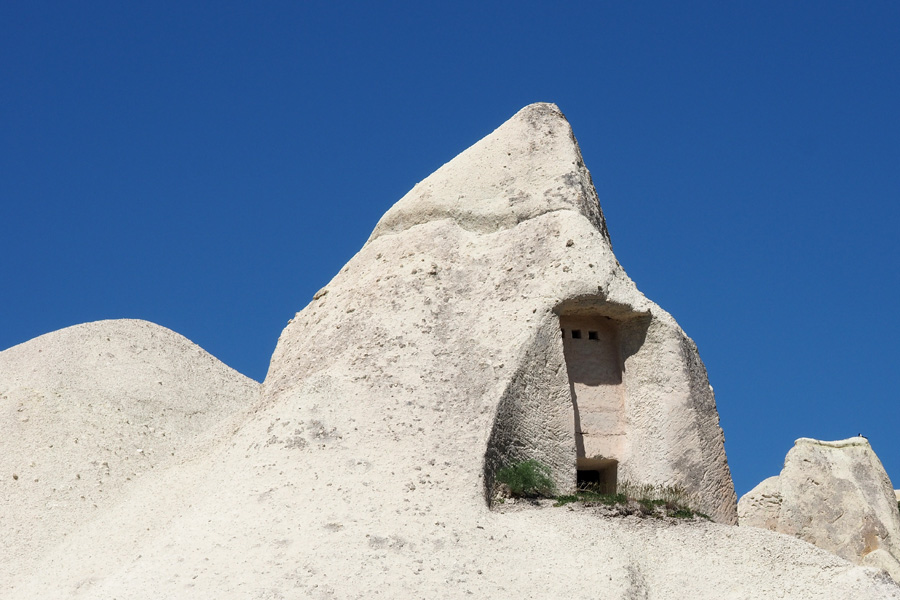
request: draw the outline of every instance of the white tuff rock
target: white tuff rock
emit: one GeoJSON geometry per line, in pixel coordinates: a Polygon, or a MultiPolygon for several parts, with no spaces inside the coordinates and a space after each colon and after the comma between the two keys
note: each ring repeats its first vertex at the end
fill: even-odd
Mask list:
{"type": "Polygon", "coordinates": [[[46,552],[79,527],[97,518],[131,485],[149,472],[181,459],[188,445],[227,416],[250,404],[258,396],[259,384],[234,371],[179,334],[150,322],[124,319],[81,324],[47,334],[0,352],[0,432],[0,532],[0,598],[5,597],[3,587],[15,581],[32,557],[46,552]]]}
{"type": "Polygon", "coordinates": [[[614,258],[597,199],[567,121],[554,105],[531,105],[417,186],[385,215],[366,245],[285,329],[275,350],[259,404],[214,447],[142,479],[123,500],[37,561],[33,577],[12,584],[11,598],[370,598],[377,593],[390,598],[691,598],[900,599],[900,589],[874,569],[863,569],[793,538],[758,529],[732,527],[737,512],[713,396],[694,345],[667,313],[641,295],[614,258]],[[721,523],[603,518],[586,510],[552,507],[501,512],[487,506],[493,478],[499,464],[534,457],[548,465],[561,492],[575,485],[577,459],[586,471],[641,483],[679,485],[694,493],[701,508],[721,523]]]}
{"type": "MultiPolygon", "coordinates": [[[[535,103],[415,186],[382,217],[366,245],[327,286],[327,292],[298,315],[281,335],[264,385],[266,397],[276,402],[319,376],[335,379],[336,364],[346,364],[346,379],[366,378],[368,409],[391,415],[399,392],[414,403],[409,416],[427,426],[424,440],[402,437],[396,447],[408,447],[411,458],[433,446],[461,479],[450,493],[469,502],[490,495],[495,471],[504,464],[533,457],[550,466],[561,493],[576,487],[576,466],[599,472],[600,479],[682,487],[696,499],[697,508],[720,522],[736,523],[736,503],[713,394],[695,346],[668,313],[639,293],[614,256],[597,196],[568,122],[555,105],[535,103]]],[[[340,397],[328,401],[337,411],[356,410],[356,400],[345,410],[340,397]]]]}
{"type": "Polygon", "coordinates": [[[739,505],[740,525],[769,529],[797,537],[854,562],[887,570],[895,580],[900,581],[900,514],[897,507],[897,498],[890,481],[880,461],[865,438],[857,437],[834,442],[827,442],[804,438],[798,439],[787,455],[781,475],[767,479],[741,498],[739,505]]]}

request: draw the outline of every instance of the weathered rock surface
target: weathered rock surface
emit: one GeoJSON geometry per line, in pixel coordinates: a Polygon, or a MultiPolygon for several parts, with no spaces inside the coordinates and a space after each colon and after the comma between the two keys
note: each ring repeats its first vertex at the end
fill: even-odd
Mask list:
{"type": "Polygon", "coordinates": [[[857,437],[835,442],[826,442],[805,438],[798,439],[787,455],[781,475],[767,479],[740,499],[739,505],[740,525],[769,529],[797,537],[859,564],[875,566],[886,570],[900,582],[900,515],[893,487],[880,461],[865,438],[857,437]]]}
{"type": "MultiPolygon", "coordinates": [[[[336,378],[335,364],[343,363],[350,377],[362,378],[371,391],[366,405],[390,416],[400,398],[409,398],[413,408],[406,409],[427,433],[423,440],[401,439],[397,446],[410,446],[410,470],[419,465],[422,446],[438,448],[461,478],[452,493],[468,503],[489,494],[495,470],[503,463],[535,458],[550,466],[560,491],[576,487],[576,461],[617,461],[616,478],[637,483],[680,486],[696,497],[699,510],[722,522],[736,523],[736,502],[713,395],[696,348],[670,315],[640,294],[615,258],[594,188],[568,122],[554,105],[536,104],[527,108],[419,184],[385,214],[366,245],[317,298],[283,331],[265,382],[265,395],[274,402],[322,377],[336,378]]],[[[335,397],[328,405],[339,406],[346,400],[335,397]]],[[[379,436],[397,435],[388,427],[379,436]]]]}
{"type": "Polygon", "coordinates": [[[368,598],[372,597],[483,598],[850,598],[900,598],[900,589],[877,570],[859,567],[799,540],[760,529],[732,527],[737,511],[713,397],[694,345],[669,315],[640,294],[614,258],[594,191],[567,123],[555,105],[533,104],[418,186],[388,212],[366,245],[285,329],[273,356],[260,402],[235,431],[204,452],[143,478],[100,520],[82,527],[37,563],[33,572],[54,572],[53,578],[32,577],[11,585],[10,598],[368,598]],[[491,511],[486,499],[499,463],[534,457],[549,465],[561,490],[575,485],[577,460],[616,460],[618,479],[681,486],[694,493],[701,508],[723,523],[613,519],[563,507],[507,512],[491,511]]]}
{"type": "Polygon", "coordinates": [[[30,556],[49,550],[79,526],[94,519],[118,499],[123,489],[148,472],[177,460],[192,441],[231,414],[255,401],[260,385],[234,371],[179,334],[157,325],[140,320],[111,320],[78,325],[47,334],[0,353],[0,498],[4,507],[0,511],[0,579],[4,586],[15,580],[30,556]]]}

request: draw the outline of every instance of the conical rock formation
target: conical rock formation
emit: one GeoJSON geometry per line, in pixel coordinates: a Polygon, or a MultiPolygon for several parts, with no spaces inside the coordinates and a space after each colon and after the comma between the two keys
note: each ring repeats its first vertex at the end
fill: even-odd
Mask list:
{"type": "MultiPolygon", "coordinates": [[[[362,380],[369,389],[366,405],[388,419],[404,396],[412,403],[401,412],[423,426],[422,440],[402,439],[401,444],[447,462],[465,484],[453,486],[453,494],[470,501],[490,492],[494,471],[503,464],[533,457],[550,466],[560,492],[575,488],[577,458],[587,470],[617,461],[616,478],[634,483],[679,486],[694,496],[700,510],[725,523],[736,522],[736,503],[712,392],[695,346],[669,315],[638,292],[614,257],[595,191],[568,122],[553,104],[533,104],[422,182],[387,212],[362,250],[282,333],[265,384],[265,396],[275,401],[317,380],[315,375],[362,380]],[[484,462],[484,471],[470,468],[484,462]]],[[[357,406],[342,408],[343,399],[328,400],[337,410],[351,413],[357,406]]],[[[378,439],[396,435],[389,428],[378,432],[378,439]]]]}
{"type": "Polygon", "coordinates": [[[369,241],[382,235],[402,232],[416,225],[451,218],[457,226],[468,231],[488,233],[511,228],[524,221],[558,210],[570,210],[580,213],[609,241],[605,223],[589,173],[585,167],[571,128],[554,104],[534,104],[524,109],[494,132],[471,147],[418,184],[382,217],[369,241]]]}
{"type": "Polygon", "coordinates": [[[767,479],[740,499],[739,512],[741,525],[765,528],[797,537],[859,564],[884,568],[900,583],[900,515],[893,487],[880,461],[865,438],[857,437],[835,442],[827,442],[804,438],[798,439],[787,455],[781,475],[767,479]]]}

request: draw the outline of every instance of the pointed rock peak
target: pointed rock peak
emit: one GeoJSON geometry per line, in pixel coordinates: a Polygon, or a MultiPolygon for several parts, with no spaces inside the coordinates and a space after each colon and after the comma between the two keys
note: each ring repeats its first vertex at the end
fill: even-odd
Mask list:
{"type": "Polygon", "coordinates": [[[464,229],[481,233],[488,233],[512,227],[523,221],[554,211],[571,210],[583,214],[609,240],[605,222],[593,184],[568,121],[555,104],[535,103],[524,108],[492,133],[469,148],[421,182],[395,204],[380,220],[370,238],[370,242],[381,235],[397,233],[418,225],[436,220],[451,219],[464,229]]]}

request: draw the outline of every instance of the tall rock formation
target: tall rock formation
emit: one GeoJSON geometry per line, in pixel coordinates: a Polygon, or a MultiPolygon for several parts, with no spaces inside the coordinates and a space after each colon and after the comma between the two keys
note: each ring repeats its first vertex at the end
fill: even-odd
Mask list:
{"type": "MultiPolygon", "coordinates": [[[[573,490],[578,477],[611,485],[617,480],[682,487],[695,497],[699,510],[724,523],[736,523],[736,503],[713,394],[695,346],[670,315],[639,293],[614,256],[597,195],[568,122],[554,104],[533,104],[417,185],[382,217],[364,248],[283,332],[264,383],[266,397],[276,401],[341,363],[351,377],[363,377],[371,390],[365,404],[383,416],[397,412],[397,398],[408,397],[412,407],[401,410],[428,434],[401,442],[409,446],[413,469],[426,455],[446,463],[458,479],[450,493],[470,502],[478,495],[489,496],[495,471],[504,464],[534,458],[550,466],[559,491],[573,490]]],[[[341,397],[327,402],[343,412],[341,397]]],[[[392,435],[390,428],[377,433],[379,437],[392,435]]]]}
{"type": "Polygon", "coordinates": [[[138,481],[118,503],[31,564],[31,576],[10,584],[9,598],[373,598],[691,598],[900,599],[900,589],[873,569],[862,568],[796,539],[759,529],[732,527],[737,512],[712,393],[694,346],[670,316],[637,291],[613,256],[596,195],[567,122],[554,105],[530,106],[417,186],[385,215],[364,247],[284,330],[275,350],[259,403],[213,445],[138,481]],[[498,465],[532,457],[549,465],[561,492],[576,485],[578,475],[611,485],[616,480],[682,486],[694,493],[703,510],[721,522],[610,518],[571,506],[492,510],[487,500],[498,465]]]}
{"type": "Polygon", "coordinates": [[[769,529],[797,537],[854,562],[887,570],[900,583],[900,513],[893,487],[880,461],[865,438],[857,437],[830,443],[802,437],[788,453],[781,475],[767,479],[741,498],[739,505],[740,525],[769,529]]]}

